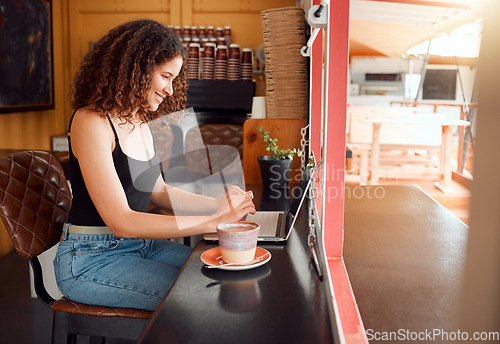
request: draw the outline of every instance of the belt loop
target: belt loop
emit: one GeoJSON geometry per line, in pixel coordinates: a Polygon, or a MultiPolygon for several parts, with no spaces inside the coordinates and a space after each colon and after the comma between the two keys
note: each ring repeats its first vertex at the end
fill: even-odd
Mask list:
{"type": "Polygon", "coordinates": [[[62,241],[66,240],[68,236],[68,232],[69,224],[67,223],[65,223],[63,229],[62,237],[62,241]]]}

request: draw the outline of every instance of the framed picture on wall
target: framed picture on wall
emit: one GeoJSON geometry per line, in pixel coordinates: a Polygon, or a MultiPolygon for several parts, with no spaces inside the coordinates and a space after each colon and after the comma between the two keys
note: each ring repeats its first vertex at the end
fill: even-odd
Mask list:
{"type": "Polygon", "coordinates": [[[53,81],[52,36],[52,15],[51,0],[0,0],[0,113],[4,113],[43,110],[54,108],[53,81]]]}

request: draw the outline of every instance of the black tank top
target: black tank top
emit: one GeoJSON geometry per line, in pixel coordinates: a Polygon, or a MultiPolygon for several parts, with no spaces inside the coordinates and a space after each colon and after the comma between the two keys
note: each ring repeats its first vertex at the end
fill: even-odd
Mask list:
{"type": "MultiPolygon", "coordinates": [[[[121,148],[117,133],[112,122],[108,116],[108,120],[114,133],[115,139],[115,147],[112,153],[113,160],[115,168],[123,188],[125,192],[129,207],[133,210],[141,212],[147,212],[149,207],[152,191],[155,184],[160,173],[160,167],[159,160],[156,153],[156,147],[154,157],[147,161],[136,160],[126,155],[121,148]]],[[[104,226],[106,225],[99,214],[92,201],[85,185],[78,160],[73,154],[71,146],[71,140],[69,135],[70,179],[73,197],[71,206],[67,222],[75,225],[90,226],[104,226]]],[[[70,121],[68,132],[71,132],[71,125],[75,112],[70,121]]]]}

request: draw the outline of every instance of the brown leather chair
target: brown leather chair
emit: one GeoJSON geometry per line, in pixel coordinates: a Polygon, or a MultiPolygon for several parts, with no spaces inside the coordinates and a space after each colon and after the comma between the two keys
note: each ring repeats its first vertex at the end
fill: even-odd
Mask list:
{"type": "Polygon", "coordinates": [[[0,159],[0,215],[19,255],[29,260],[33,269],[35,290],[39,299],[53,310],[52,343],[76,343],[77,335],[90,336],[90,343],[104,343],[106,337],[137,340],[148,322],[151,312],[137,309],[123,308],[113,308],[79,303],[63,298],[55,301],[47,292],[42,280],[42,269],[37,256],[58,243],[70,208],[71,194],[61,166],[55,157],[46,152],[36,151],[26,151],[16,153],[0,159]]]}

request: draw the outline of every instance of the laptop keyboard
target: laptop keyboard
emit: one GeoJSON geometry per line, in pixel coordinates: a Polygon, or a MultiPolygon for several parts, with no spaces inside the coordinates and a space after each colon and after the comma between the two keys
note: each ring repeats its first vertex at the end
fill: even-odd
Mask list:
{"type": "Polygon", "coordinates": [[[246,221],[254,222],[258,223],[261,227],[259,237],[273,237],[277,236],[277,231],[280,215],[284,212],[278,211],[280,212],[269,212],[258,212],[254,215],[249,213],[247,216],[246,221]]]}

